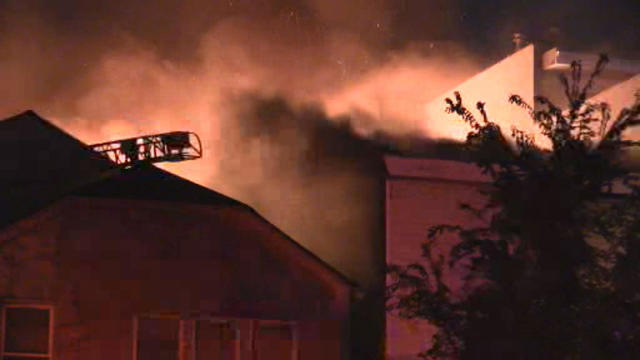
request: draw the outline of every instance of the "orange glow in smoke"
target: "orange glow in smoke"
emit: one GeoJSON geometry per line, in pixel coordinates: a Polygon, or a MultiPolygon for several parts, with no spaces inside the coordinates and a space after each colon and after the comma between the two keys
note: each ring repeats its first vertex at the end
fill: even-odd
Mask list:
{"type": "Polygon", "coordinates": [[[72,116],[59,117],[41,113],[88,144],[169,131],[193,131],[201,137],[203,144],[203,161],[161,165],[193,181],[237,196],[236,180],[220,173],[219,163],[223,158],[232,156],[247,164],[241,179],[261,179],[264,156],[265,143],[247,143],[237,132],[244,124],[237,111],[246,106],[242,99],[243,94],[251,93],[265,96],[282,95],[294,106],[306,103],[321,104],[329,117],[350,116],[355,133],[365,137],[376,131],[399,135],[406,134],[450,138],[453,128],[466,129],[464,124],[446,120],[444,111],[426,115],[423,110],[426,103],[474,73],[476,69],[469,60],[454,61],[434,56],[427,58],[411,51],[399,52],[380,62],[360,66],[358,71],[345,78],[343,63],[365,58],[368,50],[357,43],[343,40],[313,49],[303,54],[291,49],[281,48],[276,42],[268,47],[257,47],[242,43],[249,37],[244,27],[223,26],[215,29],[203,38],[200,51],[201,61],[187,66],[165,61],[150,51],[138,48],[110,53],[93,69],[85,83],[87,91],[72,101],[72,116]],[[330,59],[339,59],[341,63],[318,61],[318,55],[327,51],[335,53],[330,59]],[[237,139],[237,149],[231,149],[222,144],[230,139],[237,139]],[[425,123],[441,125],[425,127],[425,123]]]}
{"type": "Polygon", "coordinates": [[[246,26],[226,23],[215,28],[203,38],[197,61],[190,63],[169,62],[141,46],[126,47],[106,54],[82,82],[82,90],[72,96],[61,94],[50,110],[34,110],[88,144],[171,131],[193,131],[202,139],[203,156],[200,160],[158,165],[178,175],[249,204],[307,248],[365,286],[369,286],[374,276],[369,271],[375,267],[370,238],[376,236],[372,211],[379,205],[374,196],[363,201],[362,194],[373,180],[353,169],[342,169],[330,174],[313,174],[294,163],[285,168],[277,162],[293,157],[302,161],[309,146],[309,134],[298,133],[295,123],[284,134],[270,134],[266,124],[258,132],[262,136],[246,137],[246,127],[254,123],[243,117],[254,104],[245,95],[282,96],[294,108],[310,103],[323,106],[328,116],[350,115],[355,133],[365,137],[376,130],[397,134],[414,134],[427,119],[420,111],[426,102],[476,72],[468,60],[456,62],[432,56],[427,58],[412,51],[403,51],[378,61],[360,62],[364,58],[374,58],[372,52],[356,40],[339,37],[301,52],[247,30],[246,26]],[[348,63],[353,71],[345,74],[343,65],[348,63]],[[347,249],[342,246],[346,239],[352,239],[347,249]]]}

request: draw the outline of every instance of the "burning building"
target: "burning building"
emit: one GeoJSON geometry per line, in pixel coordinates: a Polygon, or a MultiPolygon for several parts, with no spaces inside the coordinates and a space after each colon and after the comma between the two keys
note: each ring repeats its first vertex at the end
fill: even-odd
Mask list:
{"type": "MultiPolygon", "coordinates": [[[[30,111],[0,122],[0,144],[2,151],[0,214],[0,292],[2,319],[0,329],[0,359],[239,359],[348,359],[350,326],[349,317],[353,283],[283,233],[247,205],[141,161],[158,155],[153,148],[158,136],[94,147],[100,154],[30,111]]],[[[189,141],[183,132],[160,138],[167,146],[164,160],[177,158],[176,146],[189,141]]]]}
{"type": "MultiPolygon", "coordinates": [[[[387,169],[386,192],[386,263],[406,265],[420,260],[420,244],[426,240],[429,227],[440,224],[476,225],[477,219],[459,208],[460,203],[481,206],[484,198],[477,192],[491,180],[479,171],[455,145],[441,152],[435,148],[418,156],[387,156],[385,160],[387,169]]],[[[426,105],[425,111],[428,118],[440,118],[444,120],[436,123],[425,123],[425,126],[450,126],[450,138],[463,140],[469,129],[459,125],[457,115],[444,113],[445,97],[451,97],[454,91],[459,91],[464,102],[468,105],[483,101],[490,119],[506,130],[513,126],[533,135],[537,133],[536,125],[531,121],[527,112],[507,102],[508,96],[518,94],[530,104],[534,104],[533,95],[546,95],[557,105],[562,105],[563,93],[557,78],[558,71],[567,71],[572,60],[581,60],[585,74],[590,72],[597,60],[598,55],[564,51],[556,48],[544,52],[530,44],[465,81],[426,105]]],[[[608,102],[614,115],[634,101],[635,92],[640,88],[640,62],[611,58],[606,71],[597,80],[591,101],[608,102]]],[[[429,348],[429,340],[435,329],[425,321],[400,319],[392,314],[387,314],[386,325],[386,350],[389,360],[417,359],[417,354],[429,348]]],[[[637,167],[637,154],[630,153],[627,160],[630,167],[637,167]]],[[[455,274],[450,274],[452,289],[458,289],[461,284],[455,274]]],[[[626,137],[639,138],[631,131],[626,137]]]]}

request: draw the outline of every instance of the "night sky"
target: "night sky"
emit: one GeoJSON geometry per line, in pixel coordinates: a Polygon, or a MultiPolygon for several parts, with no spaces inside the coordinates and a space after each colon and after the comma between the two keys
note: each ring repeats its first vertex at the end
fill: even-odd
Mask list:
{"type": "Polygon", "coordinates": [[[636,51],[640,48],[640,28],[636,25],[640,11],[640,1],[576,0],[561,1],[473,0],[353,0],[349,1],[327,0],[196,0],[178,1],[164,0],[148,1],[20,0],[2,0],[0,22],[5,27],[18,17],[36,15],[62,34],[91,41],[121,31],[152,42],[169,57],[180,57],[196,46],[199,35],[217,22],[232,16],[242,16],[252,18],[270,18],[299,23],[304,29],[313,28],[320,32],[339,28],[357,33],[362,39],[383,47],[401,47],[412,41],[435,40],[459,40],[477,51],[502,50],[513,32],[524,32],[530,39],[551,41],[582,49],[594,49],[625,53],[636,51]]]}

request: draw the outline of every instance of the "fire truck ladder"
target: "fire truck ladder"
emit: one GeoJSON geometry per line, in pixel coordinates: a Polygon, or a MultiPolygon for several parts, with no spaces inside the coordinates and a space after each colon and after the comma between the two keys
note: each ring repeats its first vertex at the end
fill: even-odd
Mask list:
{"type": "Polygon", "coordinates": [[[169,162],[174,162],[197,159],[202,157],[202,152],[200,139],[195,133],[191,132],[178,131],[137,137],[96,144],[89,146],[92,150],[108,158],[117,165],[127,168],[137,164],[146,163],[169,162]]]}

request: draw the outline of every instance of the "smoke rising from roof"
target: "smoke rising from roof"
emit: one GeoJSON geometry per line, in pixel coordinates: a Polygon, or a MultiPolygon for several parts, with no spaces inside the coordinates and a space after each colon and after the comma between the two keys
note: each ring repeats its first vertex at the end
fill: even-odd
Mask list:
{"type": "Polygon", "coordinates": [[[381,205],[379,151],[370,139],[377,134],[424,136],[443,134],[417,134],[421,105],[474,72],[475,68],[461,49],[430,45],[389,49],[392,20],[389,1],[251,1],[247,0],[207,1],[160,1],[130,4],[123,1],[93,3],[71,0],[55,2],[29,0],[3,2],[0,20],[0,113],[7,116],[31,108],[87,143],[92,143],[145,134],[176,130],[196,131],[203,140],[204,160],[162,166],[178,174],[249,203],[301,243],[367,287],[377,275],[372,259],[382,259],[381,247],[373,243],[382,236],[378,217],[381,205]]]}
{"type": "MultiPolygon", "coordinates": [[[[375,211],[382,204],[375,189],[377,148],[374,143],[381,133],[388,137],[448,137],[435,126],[419,126],[425,122],[436,124],[439,119],[425,119],[423,105],[479,70],[468,51],[441,40],[456,39],[468,45],[476,37],[493,39],[481,45],[510,47],[512,26],[536,36],[520,16],[508,16],[510,12],[533,13],[503,0],[499,10],[472,2],[361,0],[241,0],[207,1],[202,0],[135,2],[120,0],[103,2],[27,0],[0,1],[0,114],[1,118],[31,108],[89,144],[149,133],[177,130],[193,130],[203,138],[204,160],[163,166],[169,170],[247,202],[303,244],[355,279],[365,282],[373,276],[361,272],[368,256],[361,250],[370,237],[380,236],[375,211]],[[492,24],[486,34],[478,33],[484,21],[492,24]]],[[[637,45],[638,33],[631,23],[622,28],[630,47],[637,45]]],[[[572,6],[555,7],[552,18],[563,19],[572,6]]],[[[569,26],[580,29],[580,18],[572,17],[569,26]]],[[[595,12],[603,25],[602,12],[595,12]]]]}

